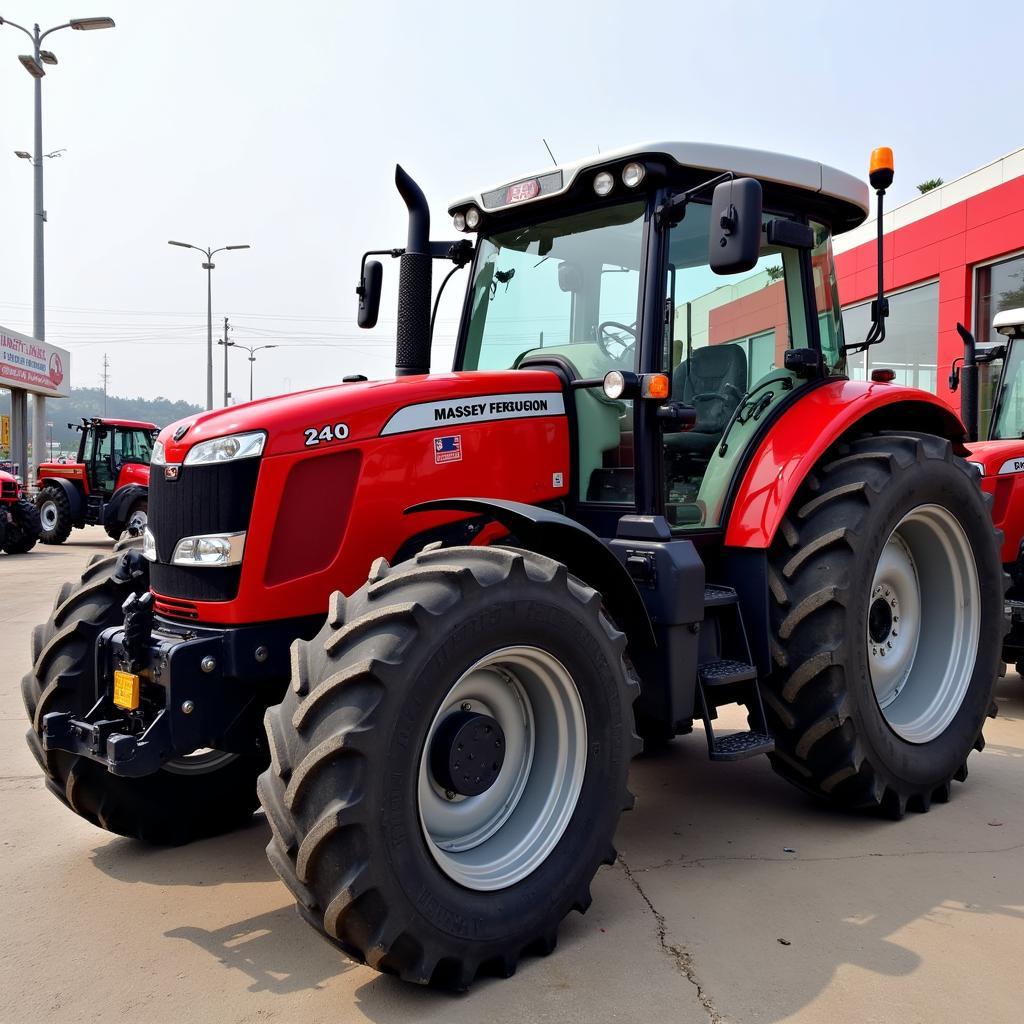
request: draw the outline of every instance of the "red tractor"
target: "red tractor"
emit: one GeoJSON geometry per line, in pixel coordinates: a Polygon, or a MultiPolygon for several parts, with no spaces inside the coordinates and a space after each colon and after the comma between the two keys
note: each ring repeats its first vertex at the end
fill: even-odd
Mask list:
{"type": "Polygon", "coordinates": [[[41,534],[39,514],[34,505],[24,497],[16,477],[4,471],[0,471],[0,549],[8,554],[17,554],[26,553],[34,547],[41,534]]]}
{"type": "Polygon", "coordinates": [[[993,329],[1006,339],[1004,343],[977,347],[973,335],[961,324],[956,325],[966,346],[961,368],[954,366],[949,383],[954,392],[961,383],[961,414],[969,435],[970,462],[982,476],[982,489],[993,496],[993,514],[996,526],[1002,531],[1002,563],[1011,583],[1006,595],[1012,624],[1003,644],[1003,660],[1015,666],[1019,674],[1024,668],[1024,308],[1000,311],[993,319],[993,329]],[[986,438],[980,439],[979,365],[1001,363],[994,389],[994,398],[986,438]]]}
{"type": "MultiPolygon", "coordinates": [[[[766,754],[775,770],[802,790],[845,808],[898,817],[948,800],[992,710],[1004,621],[1002,565],[987,498],[967,462],[962,422],[933,395],[884,380],[850,381],[844,355],[884,337],[884,295],[866,339],[844,339],[830,240],[866,219],[870,196],[863,181],[813,161],[716,145],[661,143],[625,149],[509,181],[458,200],[449,209],[461,241],[431,242],[426,197],[401,168],[395,177],[410,214],[407,246],[385,252],[400,259],[396,377],[345,383],[198,415],[164,429],[154,448],[148,525],[137,548],[94,561],[32,636],[33,667],[23,681],[31,747],[53,793],[79,815],[107,830],[157,843],[180,843],[241,825],[261,803],[273,832],[267,854],[310,925],[354,958],[411,981],[464,989],[480,971],[510,975],[525,952],[551,952],[562,917],[587,908],[597,867],[611,861],[632,756],[703,723],[714,762],[766,754]],[[471,267],[452,370],[430,373],[433,259],[471,267]],[[747,708],[749,729],[723,735],[717,709],[735,702],[747,708]]],[[[376,322],[382,266],[363,258],[359,321],[376,322]]],[[[870,176],[880,200],[892,177],[891,155],[880,151],[870,176]]]]}
{"type": "Polygon", "coordinates": [[[77,461],[69,463],[48,462],[39,464],[36,499],[43,530],[41,541],[46,544],[60,544],[66,540],[74,527],[101,524],[109,536],[116,539],[127,529],[140,533],[147,522],[149,474],[149,463],[158,429],[153,423],[117,419],[91,418],[68,426],[81,432],[77,461]]]}

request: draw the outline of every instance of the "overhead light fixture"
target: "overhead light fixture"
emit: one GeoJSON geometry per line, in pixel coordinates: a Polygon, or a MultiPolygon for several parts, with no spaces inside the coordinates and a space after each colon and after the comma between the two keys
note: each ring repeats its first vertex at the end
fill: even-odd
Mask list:
{"type": "Polygon", "coordinates": [[[52,51],[44,50],[40,50],[39,56],[43,63],[51,65],[56,65],[58,62],[55,55],[52,51]]]}
{"type": "Polygon", "coordinates": [[[95,17],[93,18],[71,19],[69,23],[72,29],[83,31],[88,31],[106,29],[115,27],[115,23],[113,19],[109,17],[95,17]]]}
{"type": "Polygon", "coordinates": [[[613,177],[608,171],[600,171],[595,177],[593,181],[593,188],[596,194],[603,197],[611,193],[615,182],[613,177]]]}
{"type": "Polygon", "coordinates": [[[231,250],[248,249],[252,247],[248,244],[243,244],[239,245],[230,245],[225,247],[226,250],[231,250]]]}
{"type": "Polygon", "coordinates": [[[23,150],[14,151],[17,158],[31,160],[31,154],[23,150]]]}
{"type": "Polygon", "coordinates": [[[45,76],[45,70],[40,63],[36,61],[34,57],[30,55],[19,55],[19,59],[25,68],[32,77],[39,79],[45,76]]]}

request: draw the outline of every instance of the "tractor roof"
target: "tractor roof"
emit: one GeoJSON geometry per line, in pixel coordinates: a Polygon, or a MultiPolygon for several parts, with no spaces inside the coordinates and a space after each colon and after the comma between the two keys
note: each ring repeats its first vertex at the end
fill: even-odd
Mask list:
{"type": "Polygon", "coordinates": [[[115,418],[95,417],[88,421],[93,424],[98,425],[121,427],[132,429],[133,428],[152,430],[158,429],[156,424],[149,422],[115,418]]]}
{"type": "MultiPolygon", "coordinates": [[[[591,174],[603,169],[618,169],[631,160],[654,160],[668,166],[670,176],[689,184],[687,171],[699,171],[698,179],[727,171],[756,178],[770,189],[806,200],[809,205],[826,213],[835,233],[852,228],[864,221],[869,211],[869,191],[866,182],[847,173],[812,160],[760,150],[696,142],[652,142],[598,154],[572,163],[544,169],[531,176],[520,177],[455,201],[448,207],[451,213],[475,204],[487,215],[506,211],[509,205],[516,207],[549,200],[568,194],[578,180],[586,181],[588,190],[591,174]],[[535,181],[540,183],[538,188],[526,190],[530,198],[518,198],[509,204],[508,191],[510,186],[535,181]]],[[[629,192],[621,185],[614,191],[620,198],[629,192]]]]}
{"type": "Polygon", "coordinates": [[[1004,310],[996,314],[993,320],[993,328],[1000,334],[1014,338],[1024,337],[1024,307],[1014,309],[1004,310]]]}

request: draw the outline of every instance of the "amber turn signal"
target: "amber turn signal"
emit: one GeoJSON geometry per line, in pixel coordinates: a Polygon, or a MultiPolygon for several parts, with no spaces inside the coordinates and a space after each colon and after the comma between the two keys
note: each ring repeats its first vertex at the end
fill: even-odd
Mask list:
{"type": "Polygon", "coordinates": [[[656,400],[664,400],[668,398],[670,394],[670,381],[668,376],[664,374],[651,374],[643,376],[642,389],[642,397],[656,400]]]}

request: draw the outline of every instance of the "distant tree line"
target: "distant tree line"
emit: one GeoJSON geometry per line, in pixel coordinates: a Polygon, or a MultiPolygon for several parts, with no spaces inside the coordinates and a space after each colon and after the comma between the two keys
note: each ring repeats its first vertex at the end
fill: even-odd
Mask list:
{"type": "MultiPolygon", "coordinates": [[[[66,450],[77,448],[79,434],[66,426],[69,422],[76,423],[85,418],[104,415],[104,396],[101,388],[71,388],[70,398],[64,399],[48,399],[47,404],[47,422],[53,422],[52,435],[55,447],[66,450]]],[[[201,407],[184,401],[173,401],[167,398],[119,397],[108,395],[106,401],[106,416],[110,417],[154,422],[159,427],[202,411],[201,407]]],[[[5,391],[0,393],[0,414],[10,415],[10,394],[5,391]]]]}

